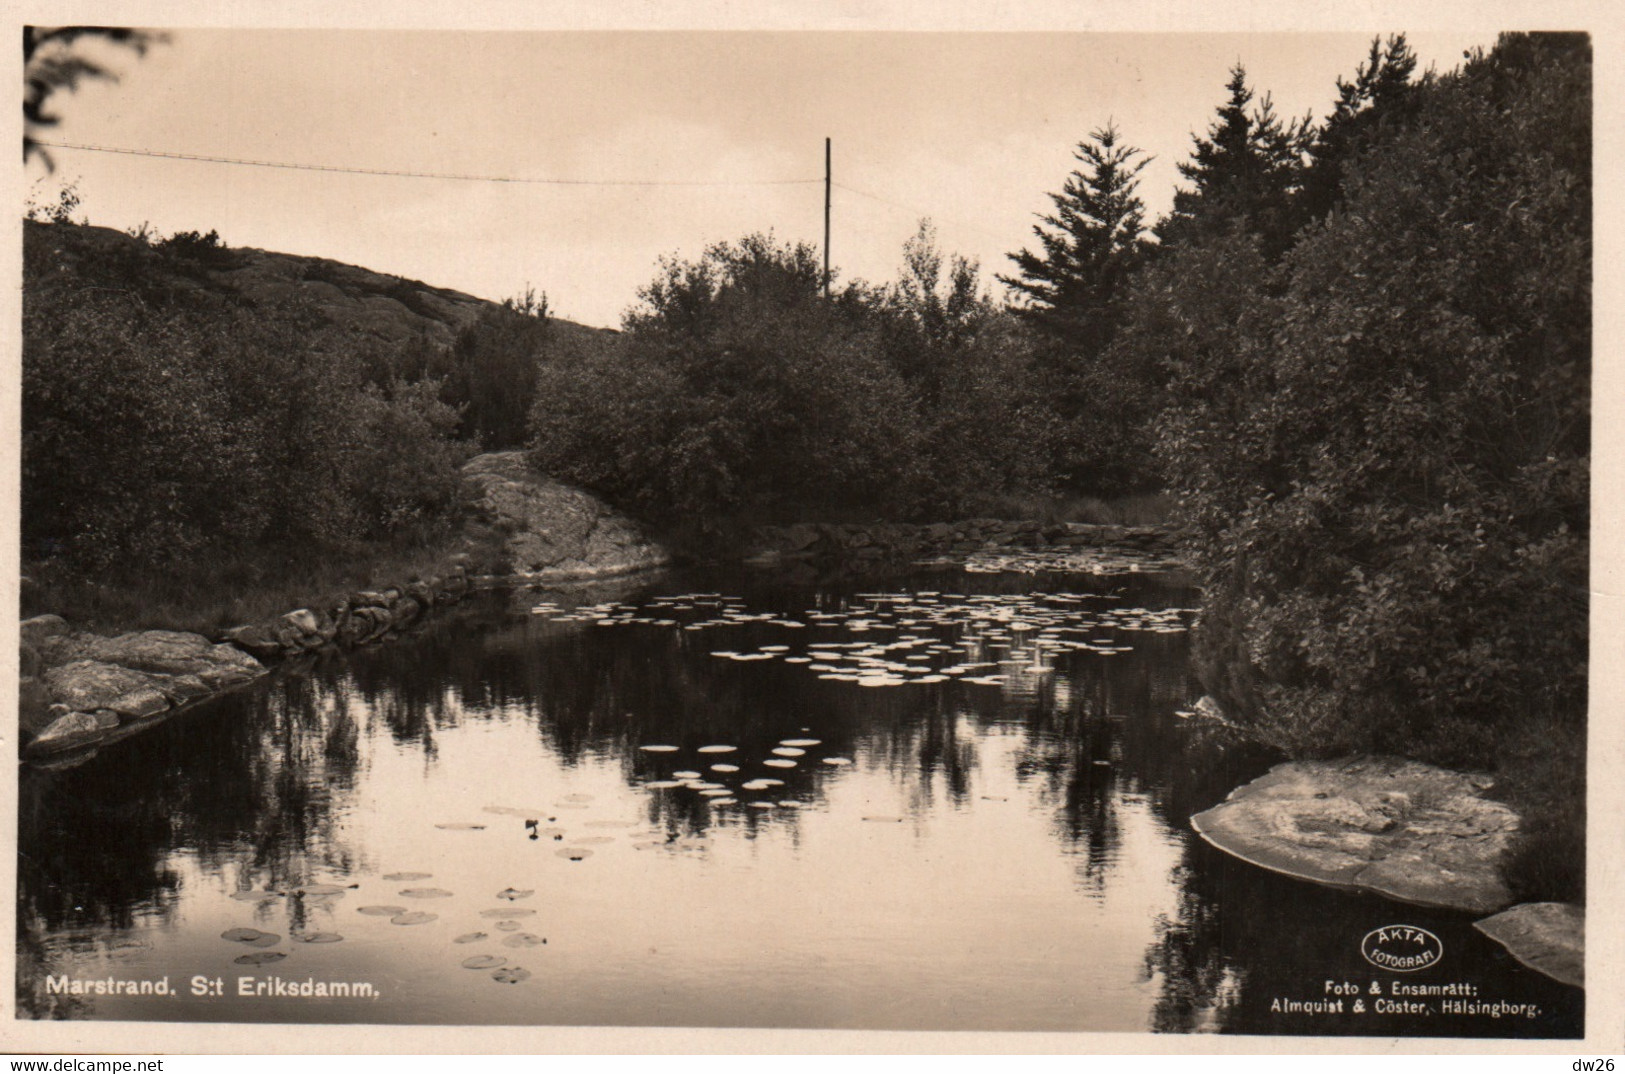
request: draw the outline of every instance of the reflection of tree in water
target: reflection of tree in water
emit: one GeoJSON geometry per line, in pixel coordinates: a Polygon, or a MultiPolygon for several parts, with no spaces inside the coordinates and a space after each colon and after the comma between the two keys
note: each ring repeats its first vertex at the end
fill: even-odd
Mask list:
{"type": "Polygon", "coordinates": [[[1198,889],[1191,870],[1183,863],[1175,873],[1175,888],[1178,893],[1178,909],[1173,917],[1159,916],[1156,926],[1156,938],[1145,954],[1146,977],[1159,981],[1159,992],[1152,1011],[1150,1029],[1156,1032],[1190,1032],[1215,1026],[1217,1008],[1233,1000],[1239,985],[1230,970],[1222,948],[1220,904],[1198,889]]]}
{"type": "Polygon", "coordinates": [[[20,918],[52,931],[68,927],[130,928],[137,914],[167,918],[173,913],[179,881],[172,855],[176,846],[190,849],[206,872],[227,874],[235,887],[284,887],[304,880],[318,867],[344,872],[352,865],[352,853],[336,836],[334,818],[341,801],[353,791],[359,759],[357,729],[328,682],[294,673],[267,685],[226,696],[124,742],[77,767],[55,772],[26,771],[20,782],[20,918]]]}

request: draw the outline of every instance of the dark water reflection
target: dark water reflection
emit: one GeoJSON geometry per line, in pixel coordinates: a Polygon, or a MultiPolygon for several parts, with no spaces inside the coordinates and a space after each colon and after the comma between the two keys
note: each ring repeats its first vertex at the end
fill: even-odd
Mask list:
{"type": "Polygon", "coordinates": [[[1519,968],[1457,918],[1344,895],[1274,877],[1217,854],[1191,835],[1187,821],[1274,760],[1181,715],[1201,693],[1187,671],[1188,622],[1199,595],[1175,579],[939,574],[876,581],[675,576],[577,592],[490,595],[390,647],[300,666],[130,740],[74,769],[24,772],[20,788],[19,1007],[26,1016],[188,1020],[808,1026],[1414,1035],[1578,1036],[1582,996],[1519,968]],[[1357,951],[1366,930],[1396,921],[1424,926],[1444,938],[1448,960],[1426,980],[1471,984],[1483,999],[1538,1005],[1537,1018],[1380,1014],[1370,1009],[1372,976],[1357,951]],[[369,981],[381,998],[309,999],[235,995],[238,977],[369,981]],[[411,906],[438,914],[428,925],[396,926],[357,907],[410,902],[386,873],[424,870],[453,895],[411,906]],[[170,979],[178,997],[69,995],[46,986],[59,978],[170,979]],[[238,926],[277,932],[286,961],[243,969],[220,932],[238,926]],[[1295,1014],[1272,1010],[1276,1000],[1317,1001],[1345,980],[1360,984],[1368,1010],[1295,1014]],[[465,956],[492,953],[535,974],[512,986],[458,965],[465,956]],[[535,889],[512,931],[498,930],[494,892],[535,889]],[[644,787],[696,771],[720,793],[644,787]],[[771,752],[795,738],[819,740],[790,766],[771,752]],[[232,897],[334,883],[343,893],[232,897]],[[528,950],[501,943],[521,927],[549,941],[528,950]],[[226,982],[223,995],[189,995],[192,977],[226,982]],[[290,943],[318,930],[344,934],[339,944],[290,943]],[[857,595],[871,590],[923,596],[891,601],[857,595]],[[733,600],[674,601],[697,591],[733,600]]]}

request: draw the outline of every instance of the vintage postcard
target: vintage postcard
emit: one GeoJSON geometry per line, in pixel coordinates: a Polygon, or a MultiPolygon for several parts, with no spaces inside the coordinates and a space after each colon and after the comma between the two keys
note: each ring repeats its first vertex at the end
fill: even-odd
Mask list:
{"type": "Polygon", "coordinates": [[[22,1051],[891,1050],[1620,1052],[1617,790],[1601,785],[1620,759],[1612,648],[1608,400],[1610,165],[1619,163],[1607,93],[1619,71],[1605,13],[1439,5],[1364,11],[1360,25],[1246,9],[1210,18],[887,8],[847,19],[787,9],[487,17],[428,6],[222,23],[218,11],[66,4],[18,16],[23,107],[8,381],[19,655],[8,708],[7,915],[0,1039],[22,1051]]]}

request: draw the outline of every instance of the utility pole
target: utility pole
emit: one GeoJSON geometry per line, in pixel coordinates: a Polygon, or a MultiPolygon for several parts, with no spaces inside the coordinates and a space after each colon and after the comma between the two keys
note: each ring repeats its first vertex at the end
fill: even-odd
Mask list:
{"type": "Polygon", "coordinates": [[[831,163],[831,138],[825,137],[825,166],[824,233],[823,253],[824,257],[824,297],[828,301],[830,291],[831,275],[830,269],[831,195],[832,180],[831,163]]]}

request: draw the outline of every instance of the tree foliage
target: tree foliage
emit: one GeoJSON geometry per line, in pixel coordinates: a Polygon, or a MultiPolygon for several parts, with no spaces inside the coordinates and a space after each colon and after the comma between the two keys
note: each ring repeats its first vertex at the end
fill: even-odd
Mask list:
{"type": "Polygon", "coordinates": [[[1156,233],[1165,249],[1189,243],[1215,231],[1238,227],[1260,237],[1271,257],[1287,248],[1298,223],[1293,202],[1302,178],[1303,159],[1312,129],[1308,117],[1286,121],[1276,115],[1269,95],[1253,108],[1254,91],[1248,86],[1244,67],[1239,63],[1231,70],[1227,100],[1211,123],[1207,137],[1195,136],[1192,158],[1179,165],[1180,174],[1192,187],[1176,191],[1171,213],[1157,224],[1156,233]]]}
{"type": "Polygon", "coordinates": [[[1150,161],[1139,149],[1122,143],[1115,124],[1107,124],[1077,146],[1073,155],[1083,167],[1068,175],[1060,192],[1050,195],[1056,209],[1032,228],[1041,252],[1024,249],[1011,255],[1019,275],[999,277],[1024,299],[1022,314],[1051,334],[1064,336],[1069,344],[1086,354],[1098,355],[1109,342],[1116,322],[1114,301],[1145,255],[1144,204],[1137,192],[1139,174],[1150,161]]]}
{"type": "Polygon", "coordinates": [[[711,246],[699,260],[666,259],[627,317],[621,347],[585,361],[544,366],[532,415],[533,451],[539,465],[655,519],[705,529],[736,519],[846,516],[904,517],[932,507],[943,510],[1021,486],[1041,466],[1027,446],[1043,422],[1027,422],[1024,409],[1034,396],[1019,335],[982,296],[974,265],[942,257],[927,226],[906,246],[903,278],[889,289],[851,283],[824,299],[822,264],[814,248],[758,234],[711,246]]]}
{"type": "Polygon", "coordinates": [[[354,355],[361,344],[302,305],[252,309],[196,287],[176,286],[170,261],[191,244],[165,249],[132,240],[117,254],[81,260],[71,273],[61,269],[65,225],[26,223],[25,232],[22,467],[25,556],[60,557],[92,572],[180,564],[193,555],[269,546],[315,550],[383,536],[438,518],[452,502],[462,447],[450,438],[457,414],[436,399],[433,384],[368,384],[354,355]]]}
{"type": "Polygon", "coordinates": [[[62,91],[72,92],[87,79],[116,81],[117,75],[84,46],[98,41],[126,47],[141,55],[153,44],[166,40],[163,34],[130,28],[87,26],[46,27],[24,26],[23,31],[24,85],[23,114],[24,121],[23,154],[25,161],[36,154],[50,167],[53,160],[36,138],[36,132],[59,124],[61,118],[49,110],[50,99],[62,91]]]}
{"type": "Polygon", "coordinates": [[[1234,234],[1179,250],[1145,282],[1135,336],[1167,362],[1173,400],[1160,437],[1169,473],[1198,529],[1214,617],[1231,621],[1230,653],[1251,669],[1260,728],[1294,751],[1394,750],[1459,763],[1485,763],[1508,727],[1534,719],[1572,724],[1584,713],[1589,423],[1589,58],[1583,38],[1514,35],[1455,74],[1417,91],[1414,116],[1366,135],[1343,167],[1342,208],[1305,232],[1290,254],[1271,265],[1260,239],[1234,234]]]}

